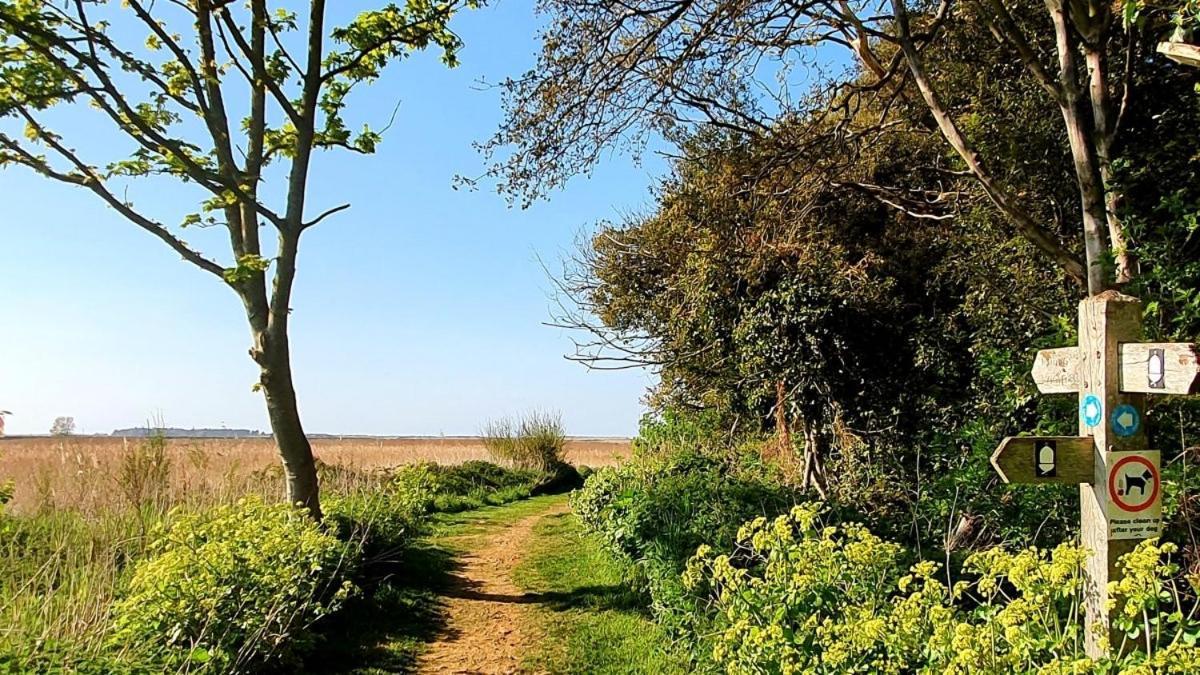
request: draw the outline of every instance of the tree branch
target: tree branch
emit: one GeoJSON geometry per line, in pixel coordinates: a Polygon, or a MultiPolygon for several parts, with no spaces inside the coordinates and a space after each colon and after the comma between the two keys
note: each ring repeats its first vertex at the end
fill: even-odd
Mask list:
{"type": "Polygon", "coordinates": [[[312,220],[307,222],[302,225],[302,229],[307,229],[316,225],[325,219],[335,214],[346,210],[350,208],[351,204],[347,203],[329,209],[322,213],[312,220]]]}
{"type": "Polygon", "coordinates": [[[1064,97],[1064,93],[1060,85],[1049,73],[1034,50],[1031,44],[1004,4],[1004,0],[986,0],[998,19],[997,27],[1000,33],[1017,51],[1023,63],[1034,78],[1052,97],[1056,102],[1061,103],[1064,97]]]}
{"type": "Polygon", "coordinates": [[[966,165],[991,201],[1013,222],[1024,237],[1040,250],[1047,254],[1072,278],[1081,283],[1088,279],[1081,261],[1061,244],[1055,236],[1035,221],[1032,216],[1018,205],[1016,197],[1000,186],[983,166],[976,152],[964,136],[942,104],[925,71],[923,62],[912,40],[907,10],[904,0],[892,0],[898,33],[897,40],[904,54],[915,82],[943,135],[966,165]]]}
{"type": "Polygon", "coordinates": [[[86,164],[73,152],[64,146],[23,108],[20,113],[33,128],[37,130],[40,140],[73,165],[79,174],[66,174],[56,171],[23,148],[20,144],[5,134],[0,133],[0,144],[18,154],[21,163],[50,178],[66,183],[88,188],[128,220],[157,237],[188,261],[200,268],[224,280],[224,268],[200,254],[169,232],[165,226],[138,213],[129,205],[112,194],[94,169],[86,164]]]}
{"type": "MultiPolygon", "coordinates": [[[[268,76],[265,69],[264,56],[261,49],[254,49],[251,45],[247,44],[236,23],[228,10],[223,10],[221,14],[224,22],[234,42],[251,63],[254,73],[253,77],[247,76],[255,87],[265,85],[280,106],[295,125],[299,125],[301,121],[300,115],[274,79],[268,76]]],[[[226,32],[222,30],[222,40],[226,32]]],[[[260,20],[256,18],[251,19],[256,22],[260,20]]]]}

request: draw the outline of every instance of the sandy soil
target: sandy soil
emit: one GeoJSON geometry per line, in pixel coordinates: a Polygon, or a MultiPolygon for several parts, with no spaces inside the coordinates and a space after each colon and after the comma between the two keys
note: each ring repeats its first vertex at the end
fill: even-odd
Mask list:
{"type": "Polygon", "coordinates": [[[417,673],[503,674],[519,672],[522,657],[537,645],[539,636],[533,635],[528,615],[535,598],[522,592],[512,581],[513,570],[520,561],[535,524],[546,516],[567,511],[569,507],[564,500],[548,509],[480,535],[472,535],[468,551],[459,558],[464,565],[453,577],[445,608],[446,624],[441,634],[420,659],[417,673]]]}

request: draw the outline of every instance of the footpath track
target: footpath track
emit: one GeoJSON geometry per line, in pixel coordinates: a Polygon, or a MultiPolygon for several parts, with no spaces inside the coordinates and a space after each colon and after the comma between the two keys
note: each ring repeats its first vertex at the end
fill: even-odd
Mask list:
{"type": "Polygon", "coordinates": [[[513,582],[513,572],[526,553],[535,526],[540,520],[568,511],[565,498],[550,503],[546,509],[514,521],[489,525],[483,531],[455,536],[454,546],[464,551],[457,558],[460,566],[451,576],[449,586],[444,595],[444,626],[417,663],[417,673],[502,674],[520,672],[523,658],[538,646],[540,636],[532,634],[537,623],[529,618],[537,608],[538,595],[524,592],[513,582]]]}

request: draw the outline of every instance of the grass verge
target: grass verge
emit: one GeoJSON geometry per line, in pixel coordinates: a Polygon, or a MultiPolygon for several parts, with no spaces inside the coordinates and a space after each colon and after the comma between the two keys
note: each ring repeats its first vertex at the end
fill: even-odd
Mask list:
{"type": "Polygon", "coordinates": [[[646,598],[630,590],[623,580],[621,567],[598,543],[584,532],[575,514],[563,513],[548,516],[536,525],[527,554],[515,571],[515,582],[541,599],[537,630],[546,634],[541,649],[528,657],[524,666],[528,671],[552,673],[643,673],[661,675],[688,672],[684,659],[675,654],[666,635],[652,620],[646,609],[646,598]]]}

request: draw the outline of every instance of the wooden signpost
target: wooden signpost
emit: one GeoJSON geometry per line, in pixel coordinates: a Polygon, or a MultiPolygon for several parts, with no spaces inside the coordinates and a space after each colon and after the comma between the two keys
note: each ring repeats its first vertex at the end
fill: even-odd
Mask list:
{"type": "Polygon", "coordinates": [[[1039,351],[1031,373],[1041,393],[1079,395],[1079,437],[1011,437],[1004,440],[990,460],[1004,482],[1034,484],[1079,484],[1081,507],[1081,544],[1092,552],[1085,569],[1086,646],[1090,656],[1101,656],[1099,637],[1111,629],[1107,607],[1107,584],[1118,576],[1117,560],[1142,540],[1160,534],[1162,486],[1158,451],[1148,450],[1143,421],[1146,394],[1191,395],[1200,390],[1200,360],[1196,344],[1140,343],[1142,310],[1138,299],[1111,291],[1081,301],[1079,308],[1079,346],[1039,351]]]}

